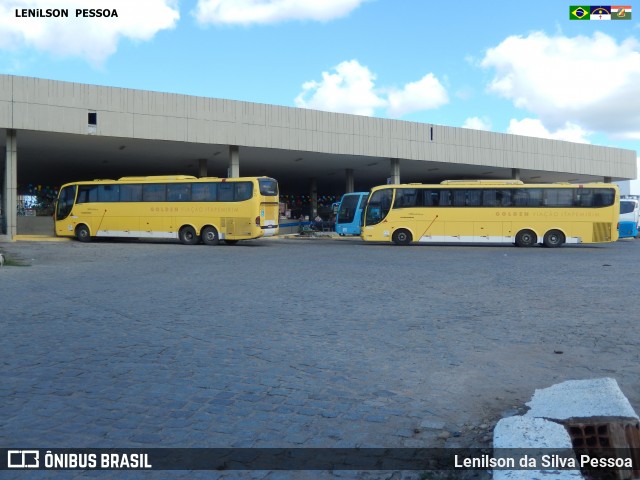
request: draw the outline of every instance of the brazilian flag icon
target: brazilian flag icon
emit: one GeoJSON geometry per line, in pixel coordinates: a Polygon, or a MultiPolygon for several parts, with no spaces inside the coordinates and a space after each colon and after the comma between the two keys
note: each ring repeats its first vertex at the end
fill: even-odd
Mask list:
{"type": "Polygon", "coordinates": [[[590,6],[570,6],[570,20],[590,20],[590,6]]]}

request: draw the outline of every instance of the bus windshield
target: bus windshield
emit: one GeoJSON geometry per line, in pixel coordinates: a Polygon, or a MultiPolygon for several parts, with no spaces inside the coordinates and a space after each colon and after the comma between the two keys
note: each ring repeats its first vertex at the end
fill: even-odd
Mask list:
{"type": "Polygon", "coordinates": [[[387,215],[389,213],[393,195],[393,189],[389,188],[385,188],[372,193],[369,199],[366,209],[365,225],[375,225],[381,222],[387,215]]]}
{"type": "Polygon", "coordinates": [[[338,221],[345,223],[349,223],[353,222],[360,197],[355,195],[345,195],[343,198],[338,210],[338,221]]]}
{"type": "Polygon", "coordinates": [[[360,235],[361,231],[362,213],[368,197],[368,192],[355,192],[344,194],[337,207],[337,211],[335,227],[335,231],[341,235],[360,235]]]}
{"type": "Polygon", "coordinates": [[[634,212],[637,208],[637,204],[638,205],[635,201],[621,200],[620,205],[620,214],[622,215],[634,212]]]}

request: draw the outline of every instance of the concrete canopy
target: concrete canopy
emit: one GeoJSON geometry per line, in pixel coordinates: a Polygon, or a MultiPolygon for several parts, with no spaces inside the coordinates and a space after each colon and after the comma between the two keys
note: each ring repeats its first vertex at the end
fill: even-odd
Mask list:
{"type": "Polygon", "coordinates": [[[337,194],[345,192],[346,169],[352,169],[356,191],[385,183],[391,175],[391,159],[399,159],[401,182],[435,183],[445,179],[478,178],[487,179],[512,178],[516,171],[524,182],[580,182],[629,179],[635,177],[636,155],[634,151],[450,127],[226,100],[62,82],[0,74],[0,141],[4,149],[8,128],[17,133],[17,185],[38,184],[58,186],[64,182],[97,178],[116,178],[129,175],[184,174],[199,175],[201,159],[207,160],[209,176],[227,177],[231,145],[239,146],[240,176],[266,175],[277,179],[284,193],[308,193],[310,178],[316,178],[318,193],[337,194]],[[96,126],[88,125],[88,115],[94,115],[96,126]]]}
{"type": "MultiPolygon", "coordinates": [[[[18,134],[19,161],[18,170],[18,185],[41,184],[57,186],[70,181],[138,175],[189,174],[199,176],[199,160],[207,159],[209,176],[226,177],[229,160],[229,145],[224,145],[67,134],[21,130],[18,134]]],[[[368,190],[373,186],[385,183],[390,175],[390,158],[324,154],[317,152],[284,150],[240,146],[241,165],[239,173],[243,176],[265,175],[278,179],[282,190],[292,193],[307,193],[310,178],[316,178],[319,191],[338,194],[345,191],[345,168],[353,169],[356,190],[368,190]]],[[[511,168],[429,161],[419,162],[400,159],[402,182],[436,183],[446,179],[475,178],[496,179],[513,177],[511,168]]],[[[601,181],[603,176],[569,172],[557,172],[532,169],[520,169],[520,178],[525,181],[546,183],[559,181],[578,182],[601,181]]],[[[0,132],[0,141],[4,152],[6,133],[3,128],[0,132]]]]}

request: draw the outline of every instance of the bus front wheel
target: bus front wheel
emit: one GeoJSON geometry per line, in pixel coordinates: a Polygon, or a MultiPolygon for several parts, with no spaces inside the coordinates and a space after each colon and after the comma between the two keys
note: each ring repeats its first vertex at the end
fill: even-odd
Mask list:
{"type": "Polygon", "coordinates": [[[403,229],[399,229],[393,233],[392,240],[397,245],[405,246],[410,244],[412,240],[412,234],[407,230],[403,229]]]}
{"type": "Polygon", "coordinates": [[[558,230],[551,230],[546,232],[543,239],[543,246],[550,248],[554,248],[559,247],[564,244],[565,240],[564,234],[558,230]]]}
{"type": "Polygon", "coordinates": [[[211,226],[207,226],[202,230],[201,234],[203,242],[207,245],[219,245],[219,236],[217,230],[211,226]]]}
{"type": "Polygon", "coordinates": [[[86,225],[82,224],[83,225],[78,225],[75,232],[76,233],[76,237],[79,241],[84,242],[89,242],[91,239],[89,228],[86,225]]]}
{"type": "Polygon", "coordinates": [[[195,245],[199,241],[198,237],[194,228],[190,226],[186,226],[181,228],[179,232],[179,238],[180,242],[186,245],[195,245]]]}
{"type": "Polygon", "coordinates": [[[530,247],[534,245],[537,241],[537,236],[533,231],[529,230],[523,230],[517,233],[515,238],[515,242],[516,246],[521,247],[530,247]]]}

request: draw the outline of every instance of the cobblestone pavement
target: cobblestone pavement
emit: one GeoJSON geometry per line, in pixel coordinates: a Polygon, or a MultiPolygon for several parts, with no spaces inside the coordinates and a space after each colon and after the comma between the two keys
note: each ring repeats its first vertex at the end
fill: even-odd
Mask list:
{"type": "MultiPolygon", "coordinates": [[[[396,246],[361,243],[358,239],[266,239],[229,246],[185,246],[173,243],[105,242],[20,242],[0,245],[8,258],[30,266],[6,266],[0,270],[0,378],[0,445],[10,448],[85,447],[412,447],[486,446],[496,419],[516,413],[536,390],[565,380],[608,376],[615,378],[637,412],[640,406],[640,372],[638,316],[640,241],[620,241],[615,244],[554,249],[481,246],[396,246]]],[[[436,478],[427,472],[167,472],[128,473],[129,478],[392,478],[436,478]]],[[[21,472],[14,478],[123,478],[124,472],[21,472]]]]}

